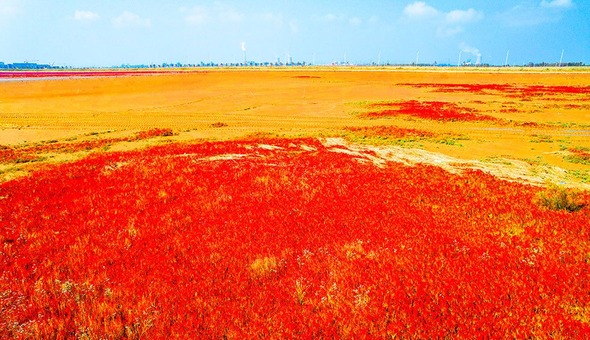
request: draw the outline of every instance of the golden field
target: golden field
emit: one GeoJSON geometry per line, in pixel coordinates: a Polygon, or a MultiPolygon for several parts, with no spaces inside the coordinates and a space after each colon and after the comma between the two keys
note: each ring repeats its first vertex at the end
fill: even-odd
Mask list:
{"type": "Polygon", "coordinates": [[[588,93],[562,93],[561,88],[589,89],[590,73],[559,69],[507,71],[503,69],[474,69],[470,70],[326,68],[322,69],[180,70],[155,74],[109,77],[71,77],[0,82],[0,146],[14,150],[28,150],[39,155],[31,161],[8,160],[0,164],[0,176],[5,180],[21,176],[44,164],[78,159],[90,152],[42,152],[32,147],[53,142],[68,143],[110,138],[114,140],[100,150],[128,150],[168,140],[227,140],[262,133],[273,136],[338,137],[357,145],[400,145],[405,153],[423,149],[430,153],[414,155],[413,160],[437,164],[438,154],[449,157],[443,164],[459,163],[463,166],[487,169],[496,174],[517,171],[515,178],[537,177],[539,181],[551,181],[583,186],[589,177],[587,162],[569,162],[570,148],[584,150],[590,146],[590,102],[588,93]],[[408,115],[374,118],[364,115],[375,103],[394,103],[407,101],[444,103],[499,119],[495,121],[438,120],[408,115]],[[384,127],[410,128],[433,133],[430,138],[408,139],[393,138],[385,132],[379,133],[349,128],[384,127]],[[153,128],[171,128],[175,136],[146,140],[117,142],[117,138],[153,128]],[[528,96],[522,92],[530,87],[546,88],[528,96]],[[492,86],[479,92],[461,85],[492,86]],[[505,92],[505,86],[521,92],[505,92]]]}

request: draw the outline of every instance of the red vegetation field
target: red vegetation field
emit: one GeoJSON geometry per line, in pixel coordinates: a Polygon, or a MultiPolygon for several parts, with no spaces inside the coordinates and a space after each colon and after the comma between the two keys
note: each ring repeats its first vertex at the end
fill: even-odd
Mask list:
{"type": "Polygon", "coordinates": [[[361,114],[365,118],[377,118],[402,115],[414,116],[419,118],[443,121],[493,121],[498,119],[493,117],[477,113],[475,109],[460,106],[454,103],[434,101],[424,101],[411,100],[407,101],[369,104],[370,108],[391,108],[378,111],[373,111],[361,114]]]}
{"type": "Polygon", "coordinates": [[[81,71],[78,70],[74,71],[70,70],[54,71],[38,70],[40,71],[0,71],[0,79],[5,78],[16,78],[20,79],[29,78],[51,78],[74,77],[108,77],[131,76],[165,74],[170,74],[170,71],[144,70],[139,71],[127,70],[114,71],[110,70],[100,71],[95,70],[81,71]]]}
{"type": "Polygon", "coordinates": [[[393,126],[375,126],[371,127],[348,127],[344,130],[370,137],[377,136],[385,136],[393,138],[416,137],[433,137],[436,135],[432,132],[415,129],[400,128],[393,126]]]}
{"type": "Polygon", "coordinates": [[[579,163],[584,163],[590,165],[590,149],[586,148],[569,148],[568,151],[573,154],[569,158],[570,161],[573,161],[579,163]]]}
{"type": "Polygon", "coordinates": [[[467,92],[473,94],[479,94],[500,92],[506,94],[510,97],[525,97],[529,96],[533,97],[537,97],[545,95],[563,95],[590,94],[590,86],[559,86],[533,85],[519,86],[511,84],[461,84],[423,83],[421,84],[399,84],[402,85],[417,87],[435,88],[437,92],[467,92]]]}
{"type": "Polygon", "coordinates": [[[58,165],[0,185],[0,269],[0,338],[167,338],[171,337],[194,338],[335,338],[391,337],[406,338],[583,338],[590,335],[590,269],[588,248],[590,208],[580,203],[578,211],[552,210],[539,203],[540,188],[504,181],[475,170],[457,176],[426,164],[410,167],[391,162],[381,168],[337,148],[328,148],[314,139],[275,139],[160,146],[143,151],[98,154],[71,164],[58,165]]]}
{"type": "Polygon", "coordinates": [[[173,133],[171,129],[161,129],[157,128],[152,130],[141,131],[137,133],[133,137],[113,138],[106,138],[94,140],[89,140],[78,142],[54,142],[32,146],[20,147],[0,146],[0,164],[13,162],[22,163],[32,162],[42,158],[38,154],[57,152],[65,153],[96,149],[113,143],[125,141],[133,141],[142,140],[154,137],[163,136],[171,136],[173,133]]]}

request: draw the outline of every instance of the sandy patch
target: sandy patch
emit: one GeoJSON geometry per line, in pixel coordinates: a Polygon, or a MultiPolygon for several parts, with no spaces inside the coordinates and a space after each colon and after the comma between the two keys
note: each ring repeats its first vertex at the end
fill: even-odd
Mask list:
{"type": "Polygon", "coordinates": [[[466,160],[456,158],[442,154],[415,148],[405,148],[397,146],[376,146],[356,145],[348,143],[342,138],[327,138],[322,141],[333,152],[343,153],[355,156],[361,159],[368,160],[377,166],[383,167],[387,162],[396,162],[411,166],[420,163],[438,166],[452,173],[460,173],[465,169],[480,170],[503,179],[536,185],[544,185],[549,182],[572,187],[590,189],[590,185],[572,181],[566,170],[556,166],[544,165],[532,165],[523,161],[511,159],[503,159],[499,158],[492,161],[466,160]]]}

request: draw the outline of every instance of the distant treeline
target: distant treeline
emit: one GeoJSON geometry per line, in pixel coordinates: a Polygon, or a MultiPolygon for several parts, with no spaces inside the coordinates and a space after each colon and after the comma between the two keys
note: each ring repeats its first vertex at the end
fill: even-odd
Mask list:
{"type": "Polygon", "coordinates": [[[540,63],[534,63],[530,62],[525,66],[532,67],[570,67],[585,66],[584,63],[580,62],[575,62],[555,63],[548,63],[544,62],[540,63]]]}
{"type": "Polygon", "coordinates": [[[61,67],[55,67],[51,65],[47,64],[41,64],[25,62],[23,63],[17,63],[5,64],[4,62],[0,62],[0,69],[21,70],[30,70],[51,69],[56,69],[61,67]]]}
{"type": "MultiPolygon", "coordinates": [[[[248,61],[240,63],[228,63],[202,62],[193,64],[173,63],[151,64],[143,64],[135,65],[125,64],[118,66],[106,67],[109,68],[137,69],[146,68],[190,68],[213,67],[264,67],[287,66],[316,66],[305,62],[290,62],[284,63],[280,61],[274,62],[260,62],[248,61]]],[[[467,62],[462,63],[461,65],[429,63],[417,63],[400,64],[386,63],[378,64],[373,62],[366,64],[334,63],[330,64],[333,66],[401,66],[424,67],[455,67],[459,66],[494,67],[508,66],[512,67],[516,66],[533,67],[580,67],[587,66],[582,62],[575,62],[549,63],[545,62],[537,63],[530,62],[523,65],[504,65],[482,64],[474,64],[467,62]]],[[[4,64],[6,63],[0,61],[0,70],[32,70],[55,69],[72,69],[75,67],[69,66],[55,66],[47,64],[41,64],[29,62],[4,64]]],[[[99,67],[82,67],[82,69],[91,68],[101,68],[99,67]]]]}

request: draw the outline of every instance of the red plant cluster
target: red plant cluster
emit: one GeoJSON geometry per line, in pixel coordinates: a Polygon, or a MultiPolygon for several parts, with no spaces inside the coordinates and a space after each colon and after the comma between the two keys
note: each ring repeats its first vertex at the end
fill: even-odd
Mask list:
{"type": "Polygon", "coordinates": [[[517,126],[528,127],[534,127],[547,126],[544,124],[540,124],[536,122],[517,122],[513,123],[517,126]]]}
{"type": "Polygon", "coordinates": [[[86,159],[37,172],[33,176],[0,184],[0,338],[54,338],[77,337],[104,338],[252,338],[269,336],[279,338],[352,338],[375,337],[425,338],[527,338],[531,337],[582,338],[590,334],[590,269],[587,242],[590,236],[589,207],[574,213],[548,210],[532,203],[538,188],[504,181],[476,170],[456,175],[428,165],[409,167],[394,163],[382,168],[357,160],[358,156],[332,151],[313,139],[276,139],[161,146],[142,151],[93,155],[86,159]]]}
{"type": "Polygon", "coordinates": [[[371,137],[381,136],[393,138],[416,137],[433,137],[436,135],[433,133],[428,131],[413,129],[394,127],[396,126],[373,126],[369,127],[346,127],[345,130],[356,134],[360,134],[371,137]]]}
{"type": "Polygon", "coordinates": [[[574,154],[574,156],[578,159],[583,162],[590,162],[590,150],[589,150],[586,148],[569,148],[568,151],[574,154]]]}
{"type": "Polygon", "coordinates": [[[162,137],[173,136],[174,134],[173,130],[169,128],[155,128],[149,130],[141,131],[137,133],[135,138],[133,139],[140,140],[147,139],[157,137],[162,137]]]}
{"type": "Polygon", "coordinates": [[[399,84],[402,85],[415,87],[422,88],[435,88],[437,92],[459,92],[480,93],[484,93],[487,91],[499,91],[504,92],[509,91],[513,89],[513,85],[507,84],[455,84],[433,83],[407,83],[405,84],[399,84]]]}
{"type": "Polygon", "coordinates": [[[588,105],[584,105],[584,106],[576,104],[566,104],[562,107],[569,109],[580,109],[584,108],[586,109],[590,108],[590,106],[588,105]]]}
{"type": "Polygon", "coordinates": [[[432,101],[427,101],[423,102],[415,100],[408,100],[410,101],[371,104],[370,108],[382,108],[386,107],[391,108],[378,111],[373,111],[363,114],[364,117],[371,118],[377,118],[402,115],[408,115],[425,119],[444,121],[493,121],[498,120],[493,117],[477,113],[475,109],[460,106],[456,104],[448,102],[432,101]]]}
{"type": "Polygon", "coordinates": [[[431,83],[424,83],[414,84],[408,83],[399,85],[403,85],[422,88],[424,87],[435,88],[437,92],[467,92],[475,94],[482,94],[489,93],[494,91],[512,94],[508,97],[536,97],[545,95],[564,94],[590,94],[590,86],[555,86],[535,85],[519,86],[512,84],[453,84],[431,83]]]}
{"type": "Polygon", "coordinates": [[[221,122],[216,122],[210,125],[210,127],[216,128],[220,128],[227,127],[228,125],[227,123],[221,122]]]}
{"type": "Polygon", "coordinates": [[[14,162],[30,162],[39,159],[39,154],[48,153],[70,153],[100,148],[113,143],[128,141],[132,141],[148,139],[156,137],[172,136],[174,134],[171,128],[156,128],[149,130],[141,131],[137,133],[133,137],[111,138],[81,141],[82,142],[48,143],[33,146],[21,147],[0,146],[0,164],[14,162]]]}
{"type": "Polygon", "coordinates": [[[0,163],[21,162],[33,161],[39,158],[39,154],[46,153],[63,153],[76,152],[98,148],[99,148],[114,142],[118,142],[124,140],[123,138],[117,138],[115,139],[107,139],[95,140],[72,143],[51,143],[26,147],[15,147],[3,146],[0,150],[0,163]]]}
{"type": "Polygon", "coordinates": [[[39,71],[0,71],[0,79],[5,78],[46,78],[79,77],[109,77],[132,76],[147,75],[166,74],[170,74],[170,71],[147,70],[143,71],[128,70],[116,71],[99,71],[95,70],[85,71],[73,71],[69,70],[59,71],[51,71],[41,70],[39,71]]]}
{"type": "Polygon", "coordinates": [[[524,112],[516,108],[512,107],[513,108],[506,108],[500,109],[500,112],[503,113],[517,113],[524,112]]]}
{"type": "Polygon", "coordinates": [[[526,86],[522,88],[522,92],[525,94],[539,95],[550,94],[590,94],[590,86],[556,86],[534,85],[529,85],[531,86],[526,86]]]}

